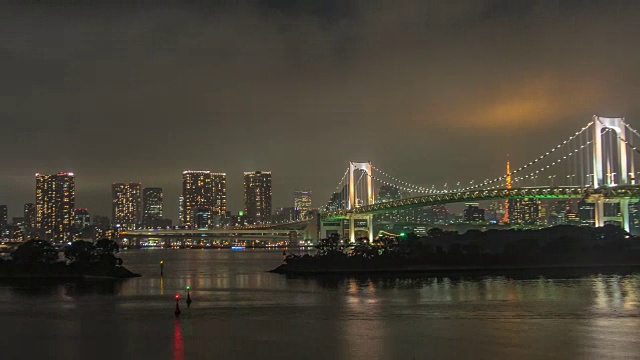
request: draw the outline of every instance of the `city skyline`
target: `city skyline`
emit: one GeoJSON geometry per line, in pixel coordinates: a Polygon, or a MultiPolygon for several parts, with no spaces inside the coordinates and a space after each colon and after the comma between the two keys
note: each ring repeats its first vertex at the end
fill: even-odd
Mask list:
{"type": "MultiPolygon", "coordinates": [[[[114,214],[113,203],[113,186],[116,184],[135,184],[140,185],[142,189],[150,188],[163,190],[162,188],[136,181],[130,182],[112,182],[104,185],[108,192],[108,199],[107,203],[101,203],[93,209],[86,206],[76,206],[79,208],[89,208],[92,215],[107,216],[113,221],[114,214]]],[[[172,201],[164,196],[163,217],[178,222],[180,221],[178,201],[182,195],[181,191],[176,198],[172,201]]],[[[14,206],[14,204],[4,204],[0,206],[4,206],[7,211],[7,219],[14,217],[24,216],[24,211],[23,207],[27,204],[35,202],[35,189],[34,191],[33,199],[28,197],[23,200],[17,199],[18,203],[14,206]]],[[[223,193],[226,193],[227,173],[205,171],[209,172],[214,181],[212,181],[212,189],[223,189],[223,193]],[[223,180],[219,180],[222,175],[223,180]]],[[[220,209],[223,213],[228,210],[226,195],[221,195],[215,191],[215,195],[212,199],[212,205],[216,212],[220,209]]],[[[240,202],[235,210],[231,211],[232,214],[236,214],[240,211],[244,211],[244,194],[242,193],[236,202],[240,202]]],[[[282,194],[283,199],[281,199],[282,207],[287,207],[291,206],[291,194],[282,194]]],[[[75,198],[76,203],[83,204],[82,197],[82,192],[80,196],[75,198]]],[[[180,178],[177,187],[182,188],[184,179],[180,178]]],[[[72,172],[67,172],[73,174],[77,180],[79,174],[72,172]]],[[[245,171],[239,181],[243,184],[245,171]]],[[[76,189],[75,193],[77,194],[78,182],[75,183],[76,189]]],[[[186,170],[181,173],[183,177],[185,172],[189,172],[191,170],[186,170]]],[[[140,210],[142,215],[142,203],[141,201],[140,210]]],[[[37,185],[34,183],[33,188],[37,185]]]]}
{"type": "Polygon", "coordinates": [[[239,5],[213,4],[203,9],[192,4],[150,7],[132,5],[84,7],[59,5],[47,7],[47,22],[40,21],[41,8],[35,4],[4,4],[2,42],[11,56],[0,57],[0,66],[9,70],[2,84],[4,130],[0,135],[0,151],[7,155],[0,171],[0,202],[9,205],[10,217],[19,215],[24,202],[33,202],[33,173],[73,172],[77,174],[77,206],[108,216],[111,182],[137,182],[164,189],[168,216],[176,221],[175,204],[180,193],[180,173],[190,167],[228,173],[228,208],[234,213],[243,208],[242,172],[265,168],[273,171],[274,208],[290,206],[290,194],[296,189],[311,188],[317,205],[325,204],[349,161],[370,161],[411,183],[426,185],[488,177],[501,172],[507,153],[516,167],[570,135],[593,114],[624,116],[637,128],[640,123],[640,106],[635,100],[636,65],[640,56],[633,46],[640,3],[622,3],[612,6],[597,2],[515,2],[477,1],[464,5],[453,2],[405,2],[401,4],[329,1],[323,5],[249,1],[239,5]]]}

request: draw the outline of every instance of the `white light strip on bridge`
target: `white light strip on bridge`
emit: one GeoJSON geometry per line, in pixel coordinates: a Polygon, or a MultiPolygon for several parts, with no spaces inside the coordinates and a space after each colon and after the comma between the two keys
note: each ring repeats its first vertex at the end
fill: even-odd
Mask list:
{"type": "Polygon", "coordinates": [[[623,124],[631,131],[636,135],[640,137],[640,133],[634,129],[628,124],[626,122],[622,121],[623,124]]]}
{"type": "MultiPolygon", "coordinates": [[[[640,150],[634,146],[629,143],[626,139],[622,139],[618,133],[616,131],[615,133],[616,135],[619,140],[622,141],[628,146],[635,151],[639,153],[640,153],[640,150]]],[[[635,134],[639,136],[640,136],[640,135],[637,131],[630,127],[627,123],[623,122],[624,125],[635,134]]],[[[599,121],[602,123],[600,120],[599,121]]],[[[608,127],[607,130],[609,129],[608,127]]]]}
{"type": "Polygon", "coordinates": [[[372,175],[369,175],[372,179],[387,185],[395,187],[401,190],[412,192],[425,193],[432,193],[432,190],[420,190],[408,188],[387,182],[387,181],[380,179],[379,179],[372,175]]]}
{"type": "MultiPolygon", "coordinates": [[[[516,174],[546,158],[581,134],[595,123],[591,120],[587,125],[564,141],[536,159],[521,167],[509,173],[491,180],[487,179],[480,183],[471,186],[449,190],[434,190],[410,184],[387,174],[378,168],[373,168],[388,177],[403,184],[407,185],[414,188],[408,188],[387,182],[381,179],[373,178],[390,186],[394,186],[400,189],[407,191],[423,193],[432,193],[441,194],[454,192],[458,192],[476,189],[499,181],[505,180],[508,176],[516,174]]],[[[471,181],[468,183],[472,183],[475,181],[471,181]]]]}
{"type": "Polygon", "coordinates": [[[521,167],[511,172],[500,177],[496,178],[492,180],[485,180],[484,182],[477,185],[459,189],[455,190],[456,192],[469,190],[476,189],[481,187],[498,181],[505,180],[508,176],[516,174],[532,165],[537,163],[553,153],[588,129],[588,128],[594,124],[593,120],[587,124],[587,125],[570,137],[558,145],[536,159],[521,167]]]}
{"type": "Polygon", "coordinates": [[[558,164],[564,160],[574,155],[592,143],[593,142],[592,140],[584,144],[579,148],[572,151],[562,158],[559,159],[534,172],[530,173],[530,174],[523,177],[519,177],[514,179],[514,181],[523,180],[528,178],[532,178],[535,175],[550,168],[551,167],[558,164]]]}
{"type": "Polygon", "coordinates": [[[404,185],[408,186],[411,188],[415,188],[415,189],[428,191],[429,189],[425,187],[414,185],[407,182],[401,180],[393,176],[392,176],[378,168],[372,165],[372,168],[380,173],[385,176],[404,185]]]}

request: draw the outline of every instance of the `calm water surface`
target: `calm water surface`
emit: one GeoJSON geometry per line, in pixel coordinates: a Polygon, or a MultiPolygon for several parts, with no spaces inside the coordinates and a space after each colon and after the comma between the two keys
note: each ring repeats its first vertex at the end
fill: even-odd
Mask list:
{"type": "Polygon", "coordinates": [[[107,282],[35,286],[0,284],[0,339],[2,359],[420,359],[447,358],[500,359],[575,359],[640,358],[640,275],[595,275],[574,279],[556,279],[542,278],[517,280],[506,277],[379,279],[319,279],[289,278],[264,271],[278,266],[282,259],[281,251],[179,250],[126,250],[121,254],[127,268],[144,276],[114,284],[107,282]],[[186,285],[191,285],[192,306],[188,310],[181,300],[182,314],[178,321],[174,316],[174,293],[183,292],[186,285]],[[159,277],[159,262],[165,260],[164,277],[159,277]]]}

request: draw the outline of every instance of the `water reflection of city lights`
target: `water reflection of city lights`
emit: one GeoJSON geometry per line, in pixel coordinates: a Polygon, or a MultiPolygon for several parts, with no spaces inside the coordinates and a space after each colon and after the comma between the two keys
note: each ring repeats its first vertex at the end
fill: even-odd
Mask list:
{"type": "Polygon", "coordinates": [[[174,323],[174,332],[173,355],[173,360],[184,360],[184,345],[180,321],[177,318],[174,323]]]}

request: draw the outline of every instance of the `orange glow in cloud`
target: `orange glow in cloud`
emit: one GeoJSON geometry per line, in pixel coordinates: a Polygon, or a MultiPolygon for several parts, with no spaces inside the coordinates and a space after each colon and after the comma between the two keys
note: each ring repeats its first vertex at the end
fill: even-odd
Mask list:
{"type": "Polygon", "coordinates": [[[533,80],[518,81],[514,79],[515,85],[505,88],[493,89],[489,86],[483,96],[469,100],[468,98],[448,99],[442,103],[455,104],[448,106],[451,117],[458,120],[447,122],[447,124],[472,129],[525,128],[537,127],[565,118],[586,112],[598,111],[592,108],[594,104],[601,95],[601,91],[593,84],[582,81],[562,82],[550,77],[541,77],[533,80]]]}

